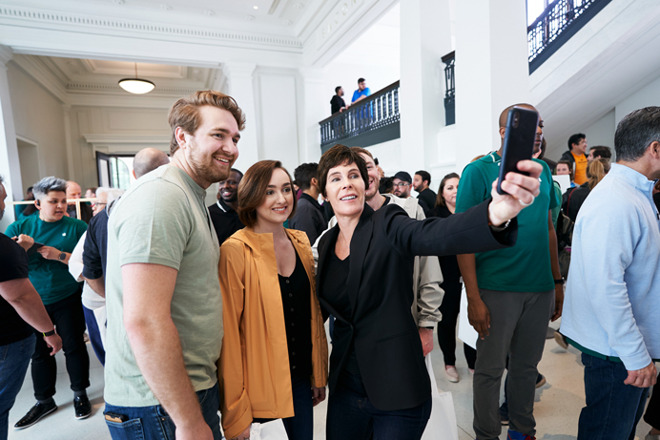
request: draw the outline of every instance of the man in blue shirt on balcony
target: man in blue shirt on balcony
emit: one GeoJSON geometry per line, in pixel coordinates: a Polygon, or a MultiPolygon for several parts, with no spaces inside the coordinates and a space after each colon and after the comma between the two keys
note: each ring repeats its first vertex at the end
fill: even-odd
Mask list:
{"type": "Polygon", "coordinates": [[[359,78],[357,82],[359,87],[354,92],[351,103],[354,103],[364,99],[371,95],[370,89],[366,86],[366,80],[363,78],[359,78]]]}
{"type": "Polygon", "coordinates": [[[657,372],[654,363],[660,360],[660,335],[656,321],[660,313],[660,217],[652,199],[653,180],[660,178],[660,107],[648,107],[631,113],[619,123],[615,135],[616,162],[608,174],[591,192],[579,212],[573,234],[571,263],[568,278],[561,331],[569,343],[582,351],[586,404],[579,417],[578,440],[595,439],[626,439],[634,437],[636,425],[643,411],[649,387],[656,383],[657,372]]]}

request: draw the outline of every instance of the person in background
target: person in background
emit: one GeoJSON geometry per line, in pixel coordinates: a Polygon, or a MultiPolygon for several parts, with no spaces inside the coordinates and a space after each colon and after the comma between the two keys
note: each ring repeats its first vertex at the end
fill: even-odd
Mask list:
{"type": "Polygon", "coordinates": [[[67,215],[72,218],[79,219],[88,224],[92,217],[92,212],[91,205],[85,202],[78,203],[80,211],[80,219],[78,216],[77,203],[71,201],[73,200],[81,198],[81,188],[79,184],[73,181],[67,181],[66,192],[67,201],[69,202],[67,206],[67,215]]]}
{"type": "Polygon", "coordinates": [[[217,202],[208,207],[212,222],[217,234],[220,246],[230,236],[235,232],[245,227],[240,220],[236,210],[238,206],[238,187],[244,174],[238,169],[232,168],[227,179],[218,182],[217,202]]]}
{"type": "MultiPolygon", "coordinates": [[[[49,348],[51,357],[62,348],[62,341],[45,309],[41,299],[28,278],[28,261],[26,250],[0,232],[0,440],[6,440],[8,435],[8,414],[23,383],[35,345],[35,330],[49,348]]],[[[4,214],[6,194],[2,176],[0,176],[0,220],[4,214]]]]}
{"type": "MultiPolygon", "coordinates": [[[[67,371],[74,396],[73,407],[76,419],[83,419],[91,416],[92,408],[85,389],[89,387],[89,357],[84,339],[85,323],[81,301],[82,286],[69,274],[68,265],[74,247],[87,228],[83,221],[66,216],[67,202],[66,190],[68,182],[52,176],[41,180],[34,185],[35,204],[40,214],[30,216],[9,225],[5,234],[15,239],[27,250],[38,242],[36,252],[29,251],[28,276],[41,298],[49,315],[62,339],[67,371]]],[[[38,338],[32,358],[31,368],[36,404],[15,425],[16,429],[29,428],[45,416],[58,409],[53,397],[56,391],[57,367],[55,358],[51,356],[51,350],[42,338],[38,338]]]]}
{"type": "Polygon", "coordinates": [[[97,187],[89,187],[91,188],[87,188],[85,194],[85,198],[90,199],[96,198],[96,193],[97,187]]]}
{"type": "Polygon", "coordinates": [[[587,177],[586,173],[587,169],[588,159],[586,152],[588,146],[587,143],[586,135],[582,133],[578,133],[570,136],[568,140],[568,151],[564,152],[560,158],[560,161],[566,161],[570,163],[576,185],[582,185],[587,181],[587,177]]]}
{"type": "Polygon", "coordinates": [[[606,159],[609,162],[611,162],[612,154],[610,147],[604,146],[595,146],[590,148],[588,156],[588,161],[590,162],[595,159],[600,158],[606,159]]]}
{"type": "Polygon", "coordinates": [[[330,102],[331,106],[331,114],[334,114],[338,112],[343,112],[347,107],[343,98],[344,94],[343,88],[340,86],[335,87],[335,94],[332,98],[330,102]]]}
{"type": "Polygon", "coordinates": [[[564,194],[562,202],[562,209],[567,216],[575,223],[579,211],[585,200],[593,188],[603,179],[610,169],[610,162],[606,159],[599,158],[590,162],[587,170],[588,180],[583,185],[569,190],[564,194]]]}
{"type": "Polygon", "coordinates": [[[367,87],[365,78],[360,78],[357,80],[358,88],[354,92],[352,97],[351,104],[358,102],[366,98],[371,95],[371,90],[367,87]]]}
{"type": "Polygon", "coordinates": [[[378,190],[380,194],[393,194],[394,192],[393,179],[392,177],[382,177],[380,180],[379,190],[378,190]]]}
{"type": "Polygon", "coordinates": [[[309,239],[310,243],[314,243],[318,237],[326,228],[327,223],[325,219],[323,208],[318,202],[319,193],[317,175],[318,163],[306,163],[297,167],[294,172],[295,179],[302,193],[298,201],[296,211],[289,220],[289,227],[293,229],[297,229],[305,232],[309,239]]]}
{"type": "Polygon", "coordinates": [[[327,380],[327,343],[315,287],[314,263],[309,240],[304,232],[282,227],[295,210],[296,204],[291,177],[279,161],[265,160],[256,163],[247,170],[239,188],[239,215],[246,228],[235,233],[222,244],[218,271],[223,299],[223,317],[224,333],[219,364],[222,421],[226,439],[249,440],[251,423],[281,418],[290,440],[313,440],[313,406],[324,400],[327,380]]]}
{"type": "Polygon", "coordinates": [[[394,175],[393,179],[394,195],[401,198],[406,199],[411,197],[411,193],[412,179],[409,173],[403,171],[399,171],[394,175]]]}
{"type": "Polygon", "coordinates": [[[418,198],[420,205],[424,210],[425,214],[428,216],[436,203],[437,195],[429,186],[431,182],[431,176],[427,171],[421,170],[416,172],[413,178],[413,187],[418,193],[418,198]]]}
{"type": "MultiPolygon", "coordinates": [[[[22,204],[18,204],[14,206],[15,219],[19,220],[30,215],[37,211],[37,210],[33,203],[28,205],[22,204]]],[[[33,187],[31,186],[26,189],[26,196],[22,201],[34,201],[33,187]]]]}
{"type": "MultiPolygon", "coordinates": [[[[439,258],[443,279],[441,286],[445,293],[440,309],[443,318],[437,325],[437,335],[439,344],[442,351],[445,365],[445,373],[449,382],[459,382],[460,376],[456,368],[456,326],[460,308],[462,286],[460,269],[455,255],[440,256],[439,258]]],[[[456,209],[456,199],[460,177],[457,173],[448,173],[440,182],[435,208],[431,212],[431,216],[446,218],[454,214],[456,209]]],[[[474,373],[476,358],[476,350],[464,343],[463,349],[469,370],[474,373]]]]}
{"type": "Polygon", "coordinates": [[[577,436],[579,440],[615,440],[634,439],[636,425],[642,414],[649,388],[656,383],[658,373],[655,365],[660,359],[660,334],[657,323],[660,305],[660,219],[651,197],[655,179],[660,179],[660,107],[647,107],[628,114],[619,122],[614,136],[617,162],[613,164],[611,170],[592,191],[582,207],[573,231],[572,252],[561,326],[561,332],[569,343],[582,352],[581,359],[584,366],[585,406],[580,413],[577,436]]]}

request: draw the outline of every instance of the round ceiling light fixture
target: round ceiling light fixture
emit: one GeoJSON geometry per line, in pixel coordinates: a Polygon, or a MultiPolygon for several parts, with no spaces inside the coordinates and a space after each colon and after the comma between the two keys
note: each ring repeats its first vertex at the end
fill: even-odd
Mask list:
{"type": "Polygon", "coordinates": [[[118,81],[118,85],[123,89],[128,92],[134,94],[145,94],[151,92],[155,87],[155,83],[151,81],[144,79],[138,77],[137,68],[137,63],[135,63],[135,77],[131,78],[124,78],[118,81]]]}

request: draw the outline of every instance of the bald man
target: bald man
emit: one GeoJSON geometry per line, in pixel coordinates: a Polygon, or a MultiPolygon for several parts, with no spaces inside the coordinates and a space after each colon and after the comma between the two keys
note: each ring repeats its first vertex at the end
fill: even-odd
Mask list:
{"type": "MultiPolygon", "coordinates": [[[[563,283],[558,262],[556,237],[550,210],[558,205],[548,164],[538,159],[532,159],[544,167],[540,179],[540,193],[529,208],[518,216],[518,237],[515,245],[509,248],[476,254],[457,255],[467,294],[469,322],[479,334],[476,348],[478,353],[473,380],[474,430],[478,440],[498,440],[501,430],[501,422],[498,407],[501,380],[508,356],[508,381],[506,386],[510,427],[507,438],[513,440],[534,438],[535,428],[533,409],[538,364],[542,356],[548,319],[557,319],[561,315],[563,296],[563,283]]],[[[457,195],[456,212],[462,212],[490,197],[491,183],[498,178],[508,113],[512,106],[502,111],[499,122],[500,148],[467,165],[463,171],[457,195]]],[[[534,147],[535,154],[540,150],[543,137],[543,122],[539,119],[534,147]]],[[[530,104],[519,104],[518,106],[535,110],[530,104]]]]}
{"type": "Polygon", "coordinates": [[[81,187],[76,181],[67,181],[66,190],[66,195],[68,203],[67,208],[67,215],[72,218],[83,220],[85,223],[89,223],[93,215],[91,205],[86,202],[80,202],[80,217],[78,214],[76,207],[76,202],[72,202],[72,200],[79,199],[81,198],[81,187]]]}
{"type": "Polygon", "coordinates": [[[133,165],[133,174],[136,179],[138,179],[149,172],[154,170],[162,165],[169,164],[169,158],[165,152],[152,147],[148,147],[141,150],[135,155],[133,165]]]}

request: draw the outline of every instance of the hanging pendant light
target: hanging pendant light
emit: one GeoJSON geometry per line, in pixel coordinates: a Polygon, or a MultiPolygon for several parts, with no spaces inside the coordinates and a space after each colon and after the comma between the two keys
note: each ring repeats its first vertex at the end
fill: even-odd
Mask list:
{"type": "Polygon", "coordinates": [[[118,83],[121,88],[130,93],[137,94],[145,94],[151,92],[155,87],[155,83],[146,79],[142,79],[138,77],[137,68],[137,63],[135,63],[135,77],[131,78],[125,78],[121,79],[118,83]]]}

